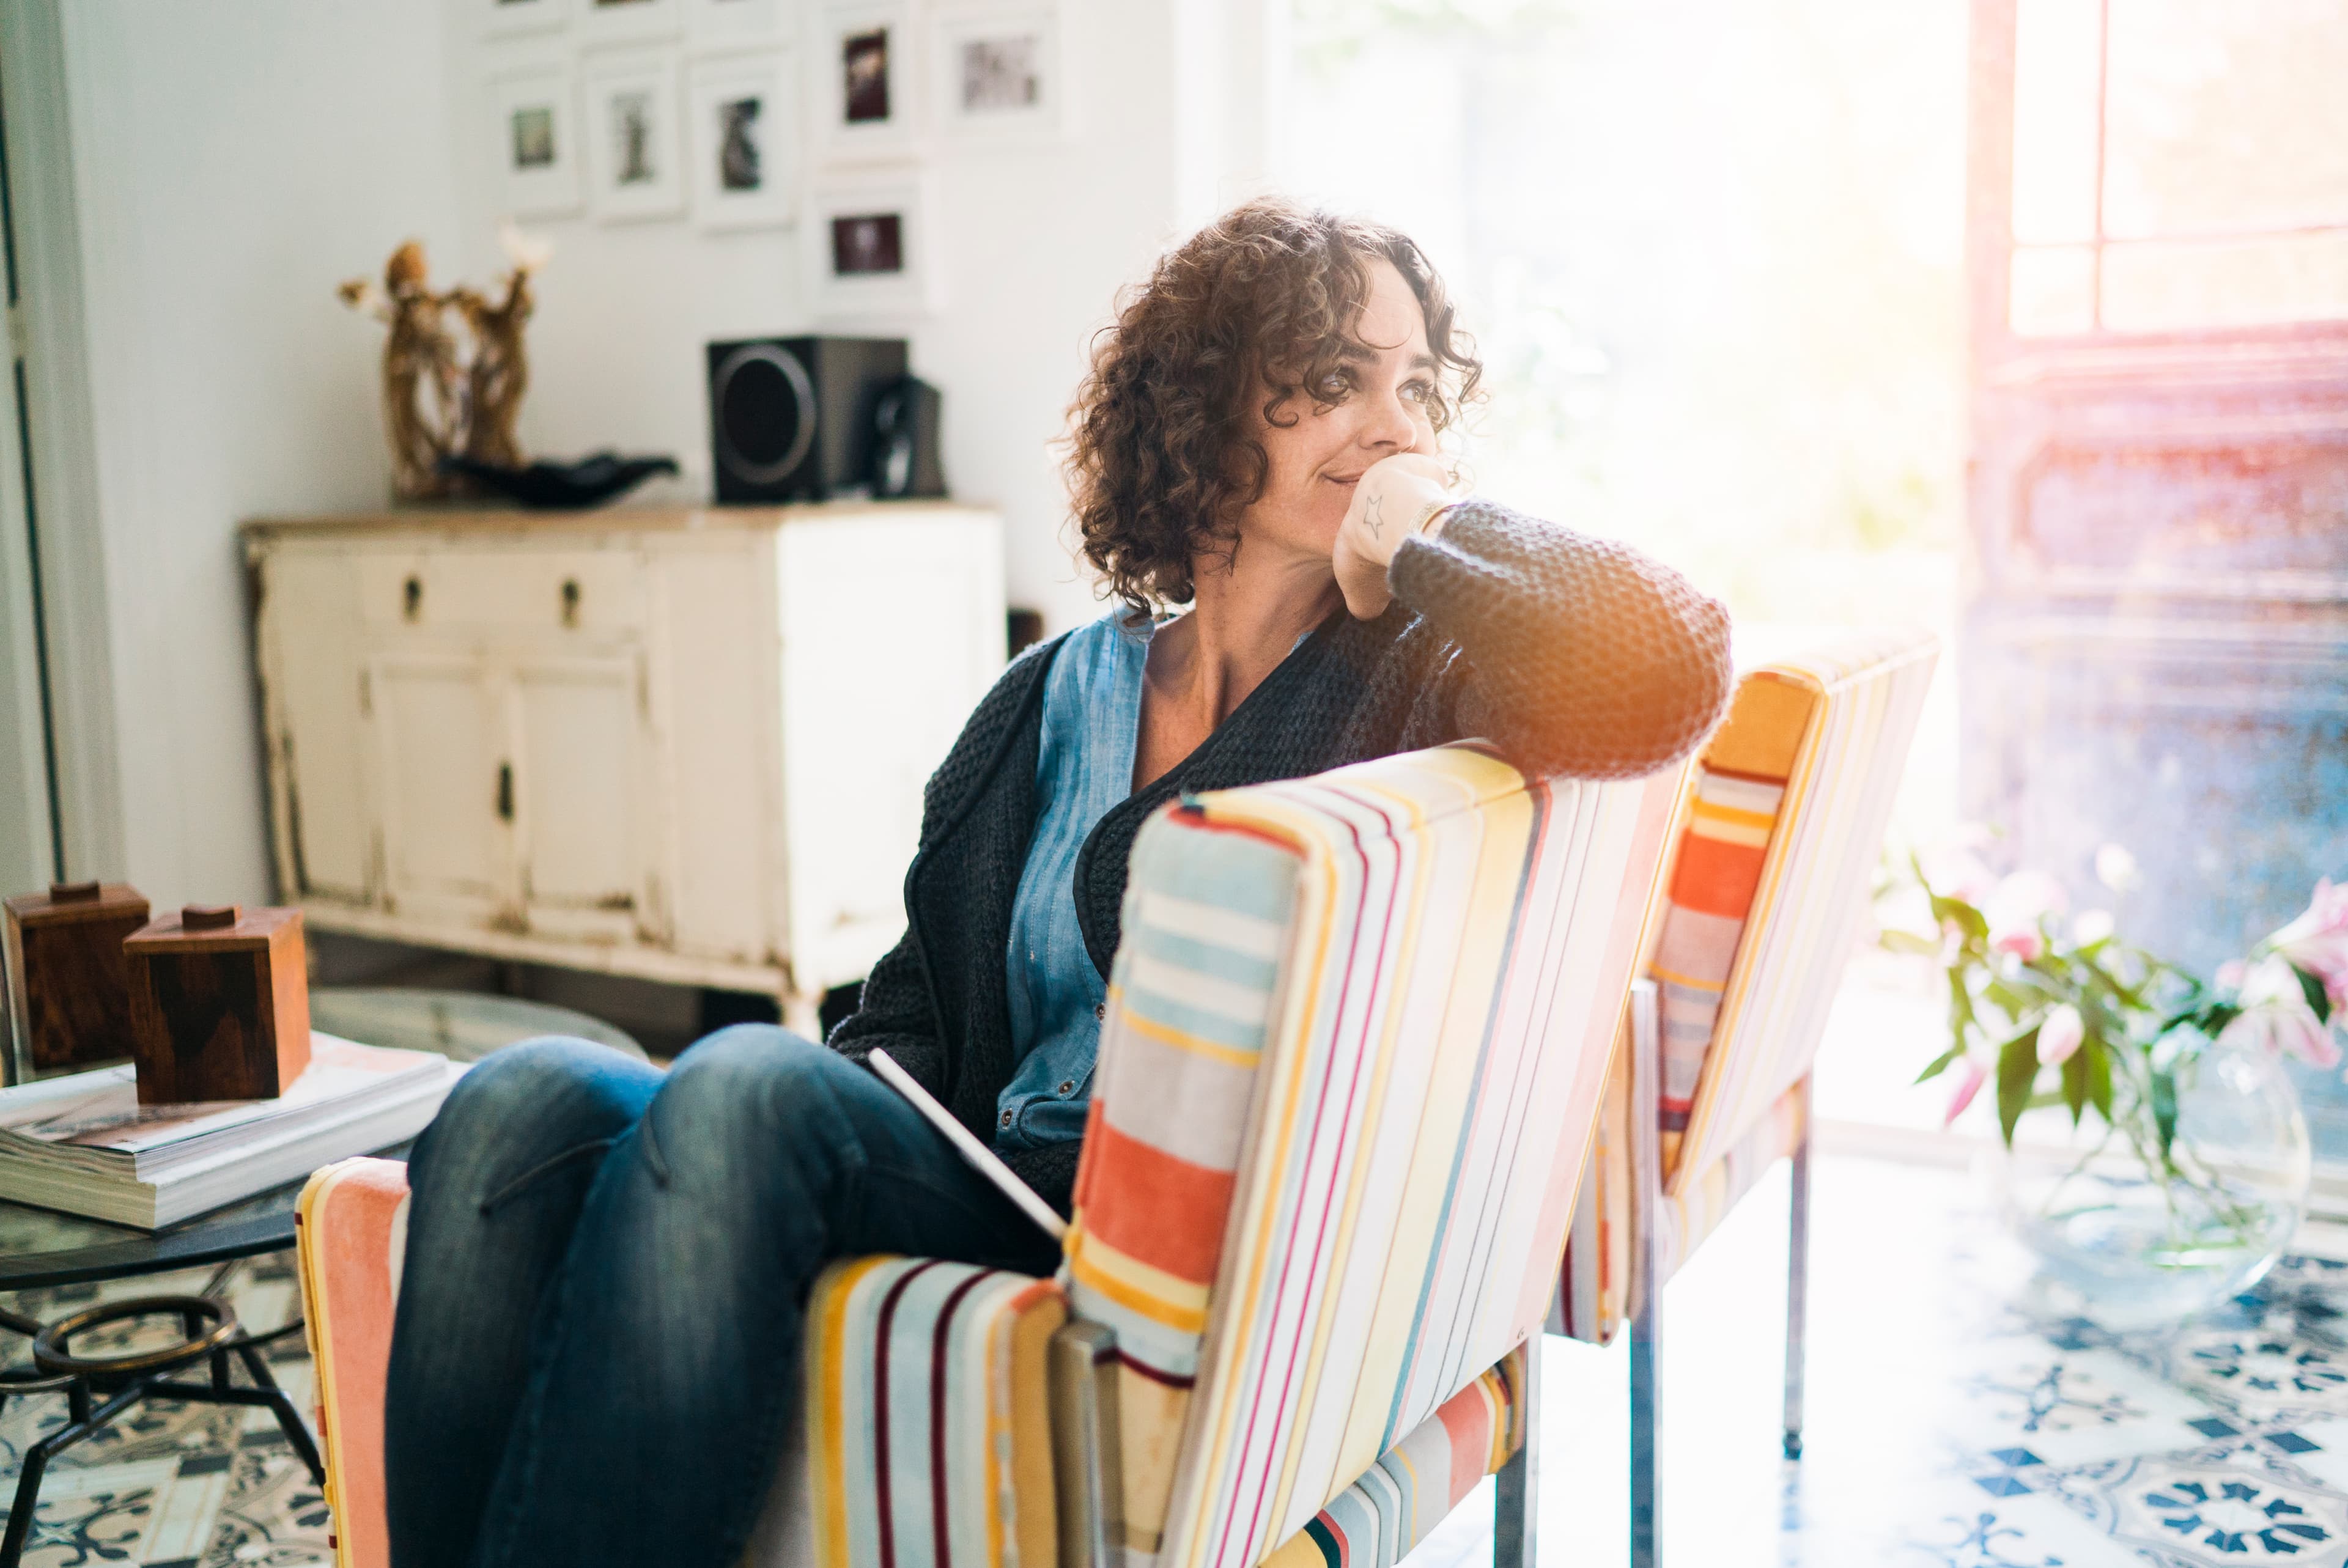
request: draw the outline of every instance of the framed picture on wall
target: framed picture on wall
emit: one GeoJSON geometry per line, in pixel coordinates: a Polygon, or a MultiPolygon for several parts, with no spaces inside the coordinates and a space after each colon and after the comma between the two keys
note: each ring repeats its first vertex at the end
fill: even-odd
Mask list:
{"type": "Polygon", "coordinates": [[[692,41],[697,45],[725,45],[781,42],[781,23],[786,0],[687,0],[687,26],[692,41]]]}
{"type": "Polygon", "coordinates": [[[1054,136],[1066,128],[1063,99],[1066,89],[1058,10],[1052,5],[988,6],[946,13],[935,18],[930,59],[940,125],[958,135],[1054,136]]]}
{"type": "Polygon", "coordinates": [[[577,7],[585,41],[591,46],[610,42],[675,38],[680,30],[682,0],[572,0],[577,7]]]}
{"type": "Polygon", "coordinates": [[[677,97],[677,64],[673,53],[654,52],[588,57],[583,72],[590,208],[601,221],[624,221],[675,216],[682,211],[686,195],[677,97]]]}
{"type": "Polygon", "coordinates": [[[569,18],[572,0],[472,0],[483,35],[491,38],[551,31],[561,28],[569,18]]]}
{"type": "Polygon", "coordinates": [[[496,77],[489,86],[493,109],[490,140],[499,174],[502,211],[515,218],[556,217],[576,212],[582,204],[581,150],[573,83],[569,71],[559,67],[540,67],[496,77]]]}
{"type": "Polygon", "coordinates": [[[700,60],[688,67],[685,91],[686,142],[695,212],[702,226],[716,231],[779,226],[792,221],[798,185],[799,98],[792,51],[774,50],[700,60]]]}
{"type": "Polygon", "coordinates": [[[875,0],[855,5],[825,4],[819,10],[812,67],[818,82],[817,99],[821,149],[831,159],[901,156],[912,149],[913,122],[918,112],[911,5],[907,0],[875,0]]]}
{"type": "Polygon", "coordinates": [[[935,251],[927,180],[919,171],[907,170],[852,179],[835,179],[819,182],[812,190],[803,227],[813,302],[818,314],[829,318],[914,315],[927,313],[935,305],[938,281],[932,257],[935,251]]]}

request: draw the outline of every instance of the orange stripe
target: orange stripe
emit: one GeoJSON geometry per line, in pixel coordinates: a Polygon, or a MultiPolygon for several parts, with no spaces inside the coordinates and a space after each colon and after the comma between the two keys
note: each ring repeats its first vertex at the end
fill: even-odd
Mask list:
{"type": "Polygon", "coordinates": [[[1210,1285],[1215,1276],[1224,1219],[1233,1194],[1234,1173],[1199,1166],[1128,1135],[1101,1120],[1087,1140],[1087,1156],[1097,1173],[1089,1190],[1089,1232],[1118,1250],[1185,1280],[1210,1285]]]}

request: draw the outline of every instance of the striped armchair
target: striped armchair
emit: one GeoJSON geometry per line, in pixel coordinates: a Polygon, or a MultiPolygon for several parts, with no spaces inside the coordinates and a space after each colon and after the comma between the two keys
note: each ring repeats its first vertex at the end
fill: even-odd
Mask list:
{"type": "MultiPolygon", "coordinates": [[[[1379,760],[1318,777],[1192,797],[1150,821],[1136,842],[1066,1258],[1054,1281],[932,1260],[861,1257],[827,1270],[810,1301],[796,1430],[745,1562],[856,1568],[1248,1568],[1263,1562],[1388,1568],[1487,1474],[1499,1472],[1501,1561],[1529,1562],[1537,1355],[1682,781],[1679,771],[1636,782],[1534,784],[1472,744],[1379,760]]],[[[398,1250],[399,1166],[358,1160],[320,1173],[304,1199],[301,1252],[341,1565],[385,1563],[380,1475],[381,1389],[398,1250]]]]}
{"type": "Polygon", "coordinates": [[[1830,635],[1802,654],[1748,670],[1691,774],[1673,827],[1673,851],[1649,926],[1651,948],[1628,1019],[1629,1049],[1617,1056],[1579,1204],[1552,1328],[1591,1343],[1608,1344],[1627,1326],[1632,1337],[1632,1563],[1642,1568],[1660,1562],[1655,1426],[1661,1325],[1660,1287],[1780,1156],[1795,1161],[1784,1439],[1787,1457],[1799,1458],[1802,1438],[1802,1346],[1808,1191],[1809,1073],[1848,957],[1863,929],[1868,889],[1938,651],[1928,633],[1879,632],[1830,635]]]}

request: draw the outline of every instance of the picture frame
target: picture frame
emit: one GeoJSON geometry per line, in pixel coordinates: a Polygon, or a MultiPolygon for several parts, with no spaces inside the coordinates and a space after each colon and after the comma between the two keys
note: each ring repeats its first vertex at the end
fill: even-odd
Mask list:
{"type": "Polygon", "coordinates": [[[687,0],[687,32],[695,46],[752,46],[786,43],[782,26],[784,8],[788,0],[687,0]]]}
{"type": "Polygon", "coordinates": [[[813,182],[801,223],[809,296],[817,315],[828,319],[911,316],[935,310],[940,292],[932,216],[935,209],[927,175],[915,168],[851,178],[833,178],[813,182]]]}
{"type": "Polygon", "coordinates": [[[481,35],[489,39],[558,31],[570,21],[572,0],[471,0],[481,35]]]}
{"type": "Polygon", "coordinates": [[[590,46],[625,42],[644,42],[677,38],[681,28],[683,0],[572,0],[577,10],[582,39],[590,46]]]}
{"type": "Polygon", "coordinates": [[[910,0],[863,0],[849,5],[833,0],[819,8],[808,65],[814,85],[810,97],[817,118],[817,146],[829,162],[901,159],[916,150],[916,121],[920,112],[920,79],[913,7],[910,0]]]}
{"type": "Polygon", "coordinates": [[[489,138],[499,174],[502,212],[517,220],[574,215],[582,207],[582,142],[575,84],[569,70],[560,67],[541,66],[492,77],[489,86],[492,110],[489,138]]]}
{"type": "Polygon", "coordinates": [[[685,203],[685,149],[679,112],[677,56],[669,51],[589,56],[582,71],[589,206],[598,221],[626,222],[681,215],[685,203]]]}
{"type": "Polygon", "coordinates": [[[1064,134],[1069,124],[1061,12],[1056,4],[1032,3],[958,8],[937,15],[932,21],[929,61],[938,126],[958,138],[1049,139],[1064,134]]]}
{"type": "Polygon", "coordinates": [[[699,59],[687,66],[685,92],[686,154],[690,161],[693,207],[700,226],[715,231],[785,226],[794,220],[799,179],[799,142],[803,116],[795,51],[785,48],[699,59]]]}

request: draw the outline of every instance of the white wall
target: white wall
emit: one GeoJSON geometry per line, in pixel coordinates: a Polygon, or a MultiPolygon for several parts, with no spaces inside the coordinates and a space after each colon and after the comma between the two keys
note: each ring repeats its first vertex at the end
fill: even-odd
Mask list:
{"type": "MultiPolygon", "coordinates": [[[[337,281],[375,271],[400,241],[423,240],[438,279],[487,281],[502,267],[487,79],[530,51],[479,38],[469,0],[173,5],[149,0],[0,0],[0,14],[41,13],[60,27],[67,135],[25,153],[70,163],[79,323],[59,324],[87,364],[86,400],[62,374],[35,390],[36,419],[89,431],[90,578],[61,617],[92,637],[66,676],[101,689],[83,708],[105,732],[88,771],[110,787],[67,785],[75,841],[105,846],[73,871],[129,876],[158,901],[264,898],[270,890],[249,616],[234,528],[249,516],[379,505],[388,487],[375,383],[379,329],[335,300],[337,281]]],[[[1066,548],[1064,500],[1051,448],[1094,332],[1110,319],[1115,292],[1222,194],[1251,188],[1268,118],[1251,105],[1268,60],[1257,0],[1064,0],[1075,129],[1042,147],[965,147],[932,139],[942,308],[922,320],[845,325],[909,334],[916,369],[945,391],[945,464],[956,495],[1005,508],[1010,593],[1061,629],[1097,612],[1066,548]]],[[[793,231],[712,235],[685,219],[613,227],[581,217],[532,226],[555,243],[530,336],[533,378],[520,432],[532,452],[563,457],[605,446],[675,453],[688,471],[670,496],[705,496],[708,463],[702,345],[713,338],[810,328],[793,231]]]]}
{"type": "Polygon", "coordinates": [[[108,639],[111,665],[122,864],[77,867],[84,874],[128,875],[160,905],[195,897],[258,900],[269,892],[247,602],[234,538],[238,520],[261,513],[380,504],[387,479],[373,381],[377,329],[344,310],[332,292],[338,279],[374,268],[406,236],[447,247],[457,233],[438,15],[427,6],[267,0],[196,6],[74,0],[61,8],[108,639]]]}
{"type": "MultiPolygon", "coordinates": [[[[957,498],[1000,505],[1007,514],[1008,587],[1013,602],[1041,608],[1055,630],[1097,612],[1065,548],[1065,502],[1049,442],[1057,434],[1092,332],[1109,319],[1117,288],[1141,274],[1178,225],[1175,36],[1185,0],[1068,0],[1063,12],[1073,128],[1044,145],[975,141],[933,133],[924,142],[934,197],[932,251],[942,279],[940,309],[920,317],[818,322],[800,285],[802,236],[793,230],[708,233],[689,217],[614,225],[580,215],[525,224],[554,245],[529,336],[533,378],[519,432],[531,453],[569,457],[606,446],[676,455],[686,470],[675,486],[644,489],[642,498],[703,498],[709,491],[709,442],[702,346],[719,338],[816,330],[909,336],[915,371],[945,391],[945,467],[957,498]]],[[[462,270],[485,280],[502,267],[493,236],[500,216],[490,83],[495,77],[540,61],[576,63],[586,53],[574,39],[482,39],[474,34],[474,0],[451,0],[449,56],[461,190],[462,270]]],[[[807,79],[812,39],[798,40],[807,79]]]]}

